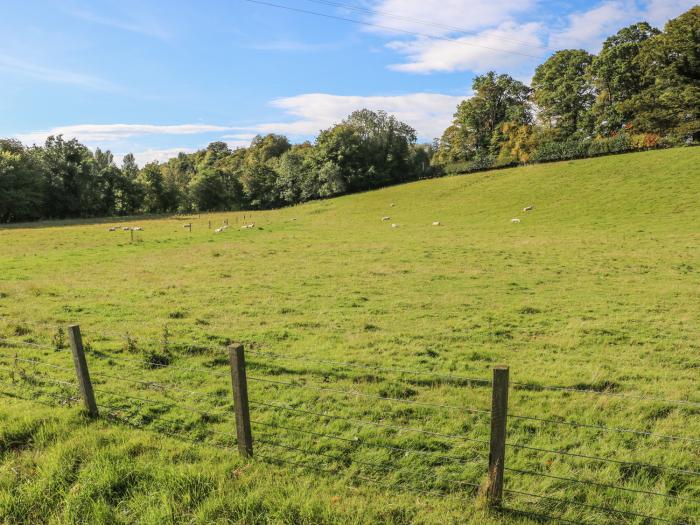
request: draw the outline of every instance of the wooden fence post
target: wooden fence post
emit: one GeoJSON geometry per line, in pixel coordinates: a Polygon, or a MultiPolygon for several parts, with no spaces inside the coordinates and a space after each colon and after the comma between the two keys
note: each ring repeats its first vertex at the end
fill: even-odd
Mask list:
{"type": "Polygon", "coordinates": [[[234,403],[234,408],[236,420],[237,445],[240,453],[244,458],[252,457],[253,453],[253,446],[250,420],[245,363],[244,348],[242,344],[233,344],[229,346],[229,352],[234,403]]]}
{"type": "Polygon", "coordinates": [[[489,506],[496,507],[501,505],[502,500],[504,476],[505,458],[506,433],[509,379],[509,366],[502,365],[494,368],[493,373],[492,407],[490,445],[488,475],[487,499],[489,506]]]}
{"type": "Polygon", "coordinates": [[[79,325],[70,325],[69,329],[70,343],[81,395],[83,399],[89,417],[98,417],[98,410],[90,378],[84,351],[84,349],[79,325]]]}

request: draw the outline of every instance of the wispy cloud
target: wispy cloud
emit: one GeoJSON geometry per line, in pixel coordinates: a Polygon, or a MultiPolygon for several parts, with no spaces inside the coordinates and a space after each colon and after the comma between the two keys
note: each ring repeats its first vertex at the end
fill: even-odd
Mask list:
{"type": "Polygon", "coordinates": [[[425,73],[463,71],[484,72],[491,69],[509,69],[520,68],[524,65],[532,65],[544,51],[539,35],[541,28],[540,24],[534,23],[519,25],[512,22],[502,23],[496,30],[486,30],[475,35],[459,37],[453,40],[419,39],[408,41],[393,41],[388,44],[389,48],[407,56],[407,62],[389,66],[392,70],[413,73],[425,73]],[[507,39],[504,35],[512,37],[507,39]]]}
{"type": "MultiPolygon", "coordinates": [[[[143,167],[145,164],[156,161],[161,163],[178,156],[181,153],[192,153],[196,151],[195,149],[186,147],[174,147],[176,148],[156,149],[147,149],[133,153],[136,162],[139,166],[143,167]]],[[[127,152],[122,153],[114,154],[115,163],[121,164],[127,152]]]]}
{"type": "Polygon", "coordinates": [[[48,82],[74,85],[92,89],[108,91],[116,91],[120,90],[119,86],[95,76],[91,75],[52,68],[11,57],[0,54],[0,70],[33,78],[48,82]]]}
{"type": "Polygon", "coordinates": [[[284,133],[296,137],[314,136],[321,130],[341,121],[353,111],[364,108],[376,110],[384,110],[414,127],[422,139],[428,140],[441,135],[443,131],[450,123],[457,104],[466,97],[432,93],[417,93],[389,96],[346,96],[318,93],[312,93],[291,97],[282,98],[272,101],[272,105],[283,110],[286,114],[295,119],[285,122],[262,123],[256,126],[238,129],[256,131],[262,133],[284,133]]]}
{"type": "Polygon", "coordinates": [[[67,14],[88,22],[164,40],[171,39],[171,33],[163,27],[161,21],[154,17],[148,15],[141,10],[130,10],[129,12],[118,15],[113,15],[99,14],[84,7],[66,7],[64,10],[67,14]]]}
{"type": "Polygon", "coordinates": [[[231,130],[232,128],[224,126],[203,124],[160,125],[145,124],[83,124],[57,127],[50,129],[15,135],[21,141],[28,144],[43,143],[49,135],[61,135],[69,139],[74,138],[87,143],[96,143],[113,142],[139,136],[154,135],[193,135],[231,130]]]}

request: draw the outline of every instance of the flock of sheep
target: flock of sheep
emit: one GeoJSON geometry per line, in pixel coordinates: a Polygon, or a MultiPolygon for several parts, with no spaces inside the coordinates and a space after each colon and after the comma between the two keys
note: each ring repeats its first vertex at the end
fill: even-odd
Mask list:
{"type": "MultiPolygon", "coordinates": [[[[528,212],[533,210],[535,206],[531,205],[530,206],[526,206],[522,211],[524,212],[528,212]]],[[[513,218],[512,220],[511,218],[511,223],[516,224],[522,223],[520,218],[513,218]]]]}
{"type": "MultiPolygon", "coordinates": [[[[215,229],[213,233],[217,234],[222,233],[229,229],[228,220],[224,220],[223,225],[215,229]]],[[[138,226],[132,227],[125,226],[120,229],[124,231],[143,231],[143,228],[138,226]]],[[[256,223],[252,222],[244,225],[240,228],[243,230],[248,229],[253,229],[256,223]]],[[[532,204],[523,208],[522,212],[530,212],[535,208],[532,204]]],[[[516,217],[511,219],[511,223],[516,224],[521,223],[521,219],[516,217]]],[[[386,222],[391,220],[391,216],[382,216],[381,221],[386,222]]],[[[107,230],[110,232],[115,232],[121,228],[115,227],[111,227],[107,230]]],[[[192,230],[192,223],[182,225],[184,228],[192,230]]],[[[440,226],[443,224],[439,221],[435,221],[430,225],[435,226],[440,226]]],[[[390,228],[398,228],[400,224],[392,223],[390,228]]],[[[390,207],[395,207],[395,203],[390,203],[390,207]]],[[[296,221],[296,218],[292,218],[291,221],[296,221]]]]}
{"type": "MultiPolygon", "coordinates": [[[[124,231],[143,231],[142,227],[135,226],[137,227],[122,227],[121,230],[124,231]]],[[[115,227],[111,227],[107,230],[110,232],[114,232],[120,229],[120,228],[115,227]]]]}

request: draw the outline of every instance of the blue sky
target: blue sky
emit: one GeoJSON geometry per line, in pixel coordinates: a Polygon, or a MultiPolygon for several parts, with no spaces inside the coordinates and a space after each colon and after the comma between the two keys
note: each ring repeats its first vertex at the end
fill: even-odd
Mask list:
{"type": "Polygon", "coordinates": [[[0,137],[16,137],[28,144],[42,143],[47,135],[59,133],[114,152],[117,158],[128,152],[136,153],[138,161],[164,160],[180,151],[193,151],[215,140],[224,140],[233,147],[246,145],[255,133],[280,132],[297,141],[312,139],[318,132],[359,108],[385,109],[415,127],[421,140],[431,140],[447,126],[458,102],[469,95],[473,75],[494,69],[528,82],[535,67],[555,49],[582,48],[597,52],[603,39],[625,25],[644,19],[659,27],[695,4],[693,0],[608,0],[603,2],[526,0],[222,0],[114,0],[24,0],[3,5],[0,28],[0,137]],[[366,25],[331,18],[353,19],[366,25]]]}

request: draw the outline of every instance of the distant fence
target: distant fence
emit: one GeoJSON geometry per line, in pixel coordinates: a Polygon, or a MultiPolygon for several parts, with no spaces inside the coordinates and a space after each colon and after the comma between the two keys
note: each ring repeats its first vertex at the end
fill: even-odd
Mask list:
{"type": "MultiPolygon", "coordinates": [[[[583,485],[591,488],[684,503],[700,512],[700,498],[679,495],[677,491],[663,492],[601,482],[595,480],[509,466],[507,449],[551,457],[566,457],[628,469],[645,469],[695,480],[700,479],[700,470],[641,462],[508,442],[508,419],[536,422],[540,424],[589,429],[605,433],[626,434],[668,441],[680,441],[700,446],[700,438],[655,433],[640,429],[615,427],[557,419],[515,414],[509,411],[509,391],[512,385],[527,390],[545,390],[653,401],[689,407],[697,413],[700,403],[632,394],[511,382],[508,366],[495,366],[491,380],[416,370],[277,354],[252,350],[247,352],[263,363],[274,361],[299,361],[316,366],[353,369],[374,373],[395,373],[446,379],[467,385],[477,384],[491,389],[491,409],[429,402],[338,388],[324,383],[296,382],[248,374],[246,367],[246,350],[242,344],[231,344],[228,349],[233,413],[213,412],[190,406],[142,397],[94,387],[79,326],[73,325],[67,328],[74,366],[61,366],[35,358],[0,355],[0,371],[7,372],[10,382],[0,380],[0,386],[11,388],[24,384],[39,386],[56,385],[64,390],[62,395],[49,394],[69,403],[81,401],[87,414],[96,419],[104,411],[110,419],[138,427],[145,427],[121,416],[122,409],[102,399],[118,398],[133,403],[174,407],[209,419],[235,415],[235,433],[210,431],[227,438],[234,437],[238,452],[246,459],[259,458],[272,463],[301,468],[333,476],[338,471],[319,465],[317,459],[351,462],[384,474],[388,468],[378,463],[345,458],[331,453],[282,443],[265,437],[256,437],[253,428],[260,425],[273,432],[281,431],[300,434],[311,439],[320,438],[386,450],[393,454],[420,455],[480,467],[482,473],[476,478],[449,480],[449,493],[426,486],[417,487],[403,483],[383,483],[380,477],[358,475],[357,479],[389,489],[411,491],[429,496],[442,497],[458,491],[480,494],[491,508],[501,508],[507,494],[549,503],[549,507],[573,507],[610,516],[608,523],[617,523],[623,519],[679,524],[697,523],[695,515],[679,520],[614,507],[508,488],[504,483],[509,474],[550,479],[568,485],[583,485]],[[488,418],[490,433],[477,438],[379,421],[373,421],[249,398],[249,382],[359,398],[367,402],[388,402],[426,409],[444,409],[488,418]],[[421,447],[404,447],[346,437],[318,430],[250,419],[250,405],[268,410],[340,422],[360,428],[370,428],[395,433],[409,433],[488,447],[488,455],[467,458],[421,447]],[[28,365],[75,374],[76,381],[69,381],[27,372],[28,365]],[[303,456],[302,462],[257,452],[258,448],[287,451],[303,456]],[[13,362],[14,366],[2,366],[2,358],[13,362]]],[[[187,397],[212,397],[208,394],[187,389],[177,384],[150,381],[98,371],[97,376],[138,385],[145,390],[176,392],[187,397]]],[[[226,378],[229,374],[199,366],[193,367],[180,366],[154,359],[145,361],[109,355],[105,359],[145,365],[150,369],[168,369],[183,374],[204,374],[226,378]]],[[[48,350],[52,347],[28,342],[0,338],[0,345],[48,350]]],[[[152,413],[148,419],[176,423],[157,413],[152,413]]],[[[159,429],[163,433],[182,438],[182,434],[159,429]]],[[[566,522],[561,517],[545,516],[566,522]]],[[[694,488],[691,495],[699,494],[694,488]]]]}

